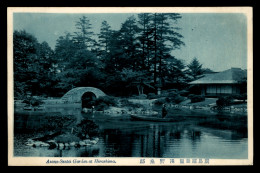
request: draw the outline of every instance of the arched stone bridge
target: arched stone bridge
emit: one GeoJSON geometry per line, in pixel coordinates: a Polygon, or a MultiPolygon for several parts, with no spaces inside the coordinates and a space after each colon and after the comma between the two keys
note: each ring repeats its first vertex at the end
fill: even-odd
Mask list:
{"type": "Polygon", "coordinates": [[[84,93],[89,92],[93,93],[96,97],[97,98],[102,96],[106,96],[106,94],[104,92],[97,88],[91,87],[79,87],[72,89],[69,91],[61,98],[63,102],[68,103],[80,103],[81,101],[81,99],[84,93]]]}

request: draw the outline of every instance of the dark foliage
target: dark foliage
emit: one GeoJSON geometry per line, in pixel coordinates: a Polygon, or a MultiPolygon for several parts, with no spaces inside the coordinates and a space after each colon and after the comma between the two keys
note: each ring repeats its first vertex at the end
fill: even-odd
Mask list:
{"type": "Polygon", "coordinates": [[[190,93],[190,92],[186,90],[183,90],[179,91],[179,94],[182,96],[187,97],[190,93]]]}
{"type": "Polygon", "coordinates": [[[222,96],[221,98],[220,96],[216,102],[217,106],[221,108],[222,107],[226,106],[230,106],[232,102],[233,99],[232,96],[222,96]]]}
{"type": "Polygon", "coordinates": [[[157,97],[159,96],[154,93],[148,93],[147,96],[148,99],[154,99],[159,98],[157,97]]]}
{"type": "Polygon", "coordinates": [[[177,92],[173,92],[169,93],[168,97],[166,99],[167,102],[172,103],[178,104],[183,101],[184,101],[185,98],[182,96],[177,92]]]}
{"type": "Polygon", "coordinates": [[[77,126],[78,129],[76,130],[78,131],[77,136],[82,139],[86,139],[88,137],[94,137],[98,135],[98,125],[91,120],[87,119],[83,119],[77,126]]]}
{"type": "Polygon", "coordinates": [[[193,58],[191,62],[189,62],[191,63],[187,65],[188,69],[187,74],[189,75],[190,79],[191,80],[195,80],[202,77],[202,76],[204,72],[203,67],[202,69],[202,64],[200,64],[200,63],[196,57],[194,58],[193,58]]]}
{"type": "Polygon", "coordinates": [[[137,108],[141,108],[144,106],[141,104],[131,102],[127,99],[121,99],[120,102],[122,107],[137,108]]]}
{"type": "Polygon", "coordinates": [[[44,103],[42,100],[42,99],[31,97],[29,98],[25,98],[27,99],[23,100],[23,103],[26,103],[27,106],[30,105],[34,107],[40,106],[40,105],[44,103]]]}
{"type": "Polygon", "coordinates": [[[205,96],[203,95],[197,95],[191,94],[187,97],[190,99],[191,99],[191,103],[193,103],[205,101],[205,96]]]}
{"type": "Polygon", "coordinates": [[[158,99],[153,103],[156,105],[161,105],[166,103],[166,99],[164,98],[160,98],[158,99]]]}
{"type": "Polygon", "coordinates": [[[244,94],[238,94],[232,95],[232,97],[233,99],[242,100],[244,103],[246,99],[247,101],[247,93],[242,93],[244,94]]]}
{"type": "MultiPolygon", "coordinates": [[[[187,66],[190,70],[186,71],[184,62],[172,56],[173,49],[180,49],[184,44],[182,41],[183,37],[178,30],[177,22],[181,19],[181,15],[177,13],[146,13],[144,14],[139,14],[137,18],[133,16],[129,17],[122,24],[119,30],[112,30],[109,24],[105,21],[102,22],[100,32],[96,41],[93,37],[91,21],[86,17],[82,15],[75,23],[75,32],[71,33],[66,33],[58,38],[54,50],[45,42],[39,43],[36,37],[24,31],[14,31],[14,48],[14,92],[15,98],[22,99],[28,91],[35,95],[45,95],[48,97],[60,97],[73,88],[87,86],[96,87],[106,92],[107,94],[117,96],[130,96],[138,93],[140,98],[145,98],[144,94],[151,92],[155,92],[158,85],[165,86],[169,84],[173,84],[178,88],[182,88],[187,85],[191,74],[194,79],[201,75],[201,65],[196,58],[187,66]]],[[[100,102],[100,109],[103,109],[107,104],[105,99],[102,104],[100,102]]],[[[162,97],[149,94],[149,99],[162,97]]],[[[176,101],[181,100],[179,96],[176,101]]],[[[180,95],[185,96],[184,92],[180,95]]],[[[168,95],[161,95],[165,97],[168,95]]]]}
{"type": "Polygon", "coordinates": [[[109,107],[110,106],[116,106],[118,101],[117,100],[115,97],[109,96],[102,96],[104,97],[100,97],[93,101],[92,104],[93,105],[94,105],[96,110],[101,111],[102,111],[109,107]]]}

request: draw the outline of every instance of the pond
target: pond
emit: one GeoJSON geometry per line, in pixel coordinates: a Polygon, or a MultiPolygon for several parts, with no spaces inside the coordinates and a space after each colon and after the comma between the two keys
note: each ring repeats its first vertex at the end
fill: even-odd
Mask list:
{"type": "Polygon", "coordinates": [[[202,158],[225,159],[248,159],[248,153],[247,119],[246,115],[231,115],[227,114],[186,110],[176,110],[176,115],[187,117],[184,121],[178,122],[155,122],[137,121],[131,120],[129,115],[106,115],[101,113],[89,114],[85,114],[81,113],[80,109],[75,107],[67,107],[57,108],[53,107],[48,109],[48,111],[37,116],[28,112],[21,113],[15,112],[15,116],[14,153],[14,157],[152,157],[175,158],[202,158]],[[36,129],[46,122],[42,120],[52,112],[56,112],[69,115],[74,116],[77,122],[84,118],[92,119],[99,126],[99,142],[94,145],[77,148],[73,147],[69,149],[49,149],[46,147],[38,147],[26,146],[24,143],[27,138],[30,137],[30,133],[23,131],[27,129],[36,129]]]}

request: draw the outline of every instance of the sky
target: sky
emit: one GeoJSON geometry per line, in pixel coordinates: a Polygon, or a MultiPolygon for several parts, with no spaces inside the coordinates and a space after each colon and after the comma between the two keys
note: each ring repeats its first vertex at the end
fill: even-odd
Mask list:
{"type": "MultiPolygon", "coordinates": [[[[175,57],[182,60],[187,64],[195,57],[202,63],[203,67],[212,69],[214,71],[221,71],[229,69],[232,67],[236,67],[246,69],[247,67],[247,20],[245,15],[241,13],[181,13],[182,17],[176,25],[182,29],[178,32],[183,35],[182,41],[186,44],[179,49],[173,50],[172,53],[175,57]]],[[[121,25],[126,19],[135,14],[131,13],[93,13],[79,14],[68,13],[70,14],[62,13],[14,13],[13,20],[13,30],[24,30],[37,38],[39,42],[47,41],[51,48],[55,49],[56,40],[67,32],[72,33],[75,31],[75,22],[84,15],[89,19],[92,25],[94,33],[99,33],[102,21],[106,20],[114,30],[120,29],[121,25]]]]}

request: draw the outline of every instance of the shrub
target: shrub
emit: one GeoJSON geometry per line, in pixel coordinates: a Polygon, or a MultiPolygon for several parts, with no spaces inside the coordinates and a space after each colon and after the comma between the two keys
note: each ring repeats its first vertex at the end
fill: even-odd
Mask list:
{"type": "Polygon", "coordinates": [[[182,96],[187,97],[189,95],[189,91],[185,90],[182,90],[178,93],[182,96]]]}
{"type": "Polygon", "coordinates": [[[178,89],[168,89],[163,91],[164,92],[170,93],[174,92],[178,92],[178,89]]]}
{"type": "Polygon", "coordinates": [[[156,99],[164,97],[166,97],[170,94],[169,93],[165,92],[164,92],[159,95],[154,94],[156,93],[149,93],[147,96],[148,99],[156,99]]]}
{"type": "Polygon", "coordinates": [[[162,99],[158,99],[153,103],[156,105],[161,105],[166,103],[166,99],[160,98],[162,99]]]}
{"type": "Polygon", "coordinates": [[[147,96],[148,99],[154,99],[159,98],[157,97],[159,96],[154,93],[148,93],[147,96]]]}
{"type": "Polygon", "coordinates": [[[200,102],[205,100],[205,96],[201,95],[197,95],[191,94],[187,97],[190,99],[191,99],[191,103],[193,103],[200,102]]]}
{"type": "Polygon", "coordinates": [[[236,94],[232,95],[232,98],[239,100],[243,100],[245,102],[246,99],[247,101],[247,93],[242,93],[244,94],[236,94]]]}
{"type": "Polygon", "coordinates": [[[172,92],[168,93],[168,96],[166,97],[175,97],[179,95],[177,92],[172,92]]]}
{"type": "Polygon", "coordinates": [[[181,96],[177,93],[175,92],[171,92],[173,93],[169,93],[168,96],[167,98],[166,96],[166,101],[169,103],[173,103],[178,104],[183,101],[184,101],[185,98],[181,96]]]}
{"type": "Polygon", "coordinates": [[[142,104],[130,102],[128,99],[121,99],[120,102],[122,107],[127,107],[136,108],[140,108],[144,106],[142,104]]]}
{"type": "Polygon", "coordinates": [[[44,103],[41,99],[33,97],[29,97],[31,98],[28,98],[22,101],[24,102],[21,103],[26,103],[26,105],[33,105],[31,106],[36,107],[44,103]]]}
{"type": "Polygon", "coordinates": [[[99,97],[99,98],[95,100],[95,104],[96,106],[102,103],[103,103],[109,106],[109,105],[114,106],[118,105],[117,104],[117,99],[115,97],[109,96],[101,96],[103,97],[99,97]]]}
{"type": "Polygon", "coordinates": [[[178,104],[182,102],[183,100],[184,102],[184,97],[183,97],[179,95],[175,96],[177,97],[167,97],[166,100],[168,103],[173,103],[178,104]]]}
{"type": "Polygon", "coordinates": [[[143,107],[143,105],[138,103],[134,103],[130,102],[128,106],[129,107],[135,108],[139,108],[143,107]]]}
{"type": "Polygon", "coordinates": [[[128,99],[124,98],[120,100],[121,106],[124,106],[122,107],[129,105],[129,103],[130,103],[128,99]]]}
{"type": "Polygon", "coordinates": [[[185,98],[179,95],[174,99],[174,103],[178,104],[185,100],[185,98]]]}
{"type": "Polygon", "coordinates": [[[98,111],[102,111],[106,109],[107,107],[108,109],[108,105],[104,103],[98,103],[100,104],[96,105],[95,109],[98,111]]]}
{"type": "Polygon", "coordinates": [[[233,98],[230,96],[221,96],[223,97],[219,97],[217,101],[216,102],[216,103],[218,107],[229,106],[231,103],[233,98]]]}
{"type": "Polygon", "coordinates": [[[147,95],[145,94],[140,94],[142,95],[134,96],[131,98],[138,99],[146,99],[147,97],[147,95]]]}
{"type": "Polygon", "coordinates": [[[95,105],[96,108],[95,109],[99,111],[102,111],[106,109],[107,107],[112,106],[117,106],[117,99],[115,97],[109,96],[103,96],[101,97],[100,97],[94,101],[89,104],[94,105],[95,105]]]}
{"type": "Polygon", "coordinates": [[[161,95],[156,95],[160,98],[161,97],[166,97],[171,93],[164,92],[164,93],[159,94],[161,95]]]}

